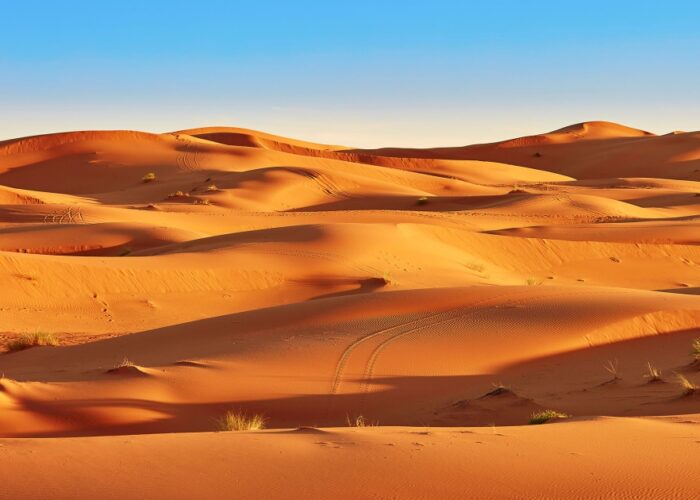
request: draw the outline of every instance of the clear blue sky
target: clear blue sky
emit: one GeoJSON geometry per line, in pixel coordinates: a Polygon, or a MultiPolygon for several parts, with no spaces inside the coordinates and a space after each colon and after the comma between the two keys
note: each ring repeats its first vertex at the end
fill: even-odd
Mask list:
{"type": "Polygon", "coordinates": [[[206,125],[234,125],[314,140],[360,146],[399,145],[460,145],[544,131],[584,120],[606,119],[660,132],[700,129],[700,2],[694,1],[440,1],[238,1],[21,1],[3,2],[0,35],[0,139],[62,130],[116,128],[163,131],[206,125]]]}

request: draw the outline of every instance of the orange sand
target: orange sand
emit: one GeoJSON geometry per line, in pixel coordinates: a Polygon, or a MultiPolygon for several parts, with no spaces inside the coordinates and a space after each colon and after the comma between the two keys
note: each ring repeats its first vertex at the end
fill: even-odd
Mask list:
{"type": "Polygon", "coordinates": [[[65,133],[0,141],[0,350],[0,442],[1,498],[109,498],[138,497],[303,498],[691,498],[700,496],[698,454],[700,450],[700,391],[684,396],[677,372],[700,386],[700,370],[690,355],[693,340],[700,337],[700,133],[654,134],[607,122],[587,122],[544,134],[496,143],[453,148],[363,150],[304,142],[243,129],[205,128],[158,135],[125,131],[65,133]],[[215,433],[218,419],[230,409],[265,415],[268,431],[215,433]],[[51,333],[59,344],[8,352],[14,340],[36,332],[51,333]],[[532,413],[546,409],[561,411],[573,417],[541,426],[526,426],[532,413]],[[662,371],[660,382],[644,377],[648,361],[662,371]],[[373,427],[347,428],[360,415],[373,427]],[[603,368],[607,362],[618,368],[618,379],[603,368]]]}

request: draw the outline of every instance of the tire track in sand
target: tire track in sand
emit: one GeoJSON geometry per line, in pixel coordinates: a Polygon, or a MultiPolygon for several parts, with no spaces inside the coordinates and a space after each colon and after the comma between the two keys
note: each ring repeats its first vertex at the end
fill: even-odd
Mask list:
{"type": "MultiPolygon", "coordinates": [[[[403,339],[408,335],[415,334],[431,326],[445,323],[451,320],[473,317],[482,312],[481,306],[488,306],[487,302],[491,302],[501,299],[509,294],[505,294],[474,304],[469,310],[454,318],[449,318],[431,325],[427,325],[401,332],[387,338],[378,344],[373,351],[368,360],[362,380],[361,392],[366,395],[369,393],[372,379],[374,375],[374,371],[379,357],[386,348],[393,343],[403,339]],[[475,306],[480,308],[475,310],[475,306]]],[[[580,295],[582,291],[558,292],[551,291],[551,292],[536,294],[530,294],[524,293],[522,298],[527,299],[539,299],[551,297],[560,297],[580,295]]]]}
{"type": "MultiPolygon", "coordinates": [[[[363,344],[387,333],[387,338],[380,342],[370,356],[367,362],[363,381],[367,380],[367,374],[370,373],[370,378],[379,353],[383,350],[384,346],[396,339],[417,331],[477,313],[481,310],[474,309],[493,303],[497,304],[501,301],[516,298],[533,297],[524,290],[512,291],[487,298],[468,305],[469,310],[465,311],[462,306],[431,314],[418,319],[409,321],[372,332],[355,340],[344,349],[337,362],[331,387],[331,395],[336,395],[343,380],[343,372],[348,363],[349,359],[355,350],[363,344]],[[393,331],[398,333],[392,335],[393,331]]],[[[546,296],[554,294],[550,292],[546,296]]]]}

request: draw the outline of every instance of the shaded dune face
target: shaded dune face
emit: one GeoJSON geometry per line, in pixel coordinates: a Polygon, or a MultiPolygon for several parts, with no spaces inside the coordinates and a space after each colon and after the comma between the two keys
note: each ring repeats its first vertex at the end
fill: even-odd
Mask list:
{"type": "MultiPolygon", "coordinates": [[[[134,441],[148,449],[129,462],[133,466],[154,450],[171,451],[181,445],[207,458],[194,433],[216,430],[220,418],[229,410],[263,415],[268,428],[347,426],[348,422],[400,426],[444,427],[433,440],[451,463],[474,453],[475,439],[453,441],[457,427],[497,436],[490,426],[526,425],[532,413],[552,409],[577,417],[632,417],[594,421],[564,420],[543,430],[543,441],[584,445],[579,433],[597,427],[610,439],[648,426],[666,437],[675,435],[671,423],[635,417],[695,419],[700,409],[697,393],[687,389],[700,381],[691,348],[700,331],[700,132],[658,135],[608,122],[585,122],[543,134],[488,144],[432,149],[390,148],[364,150],[306,142],[244,129],[213,127],[158,134],[127,131],[72,132],[0,141],[0,349],[0,437],[72,438],[45,441],[55,459],[87,447],[81,436],[153,434],[134,441]],[[652,381],[648,363],[661,373],[652,381]],[[677,373],[691,385],[681,386],[677,373]]],[[[369,428],[277,434],[276,446],[292,450],[341,446],[352,439],[363,456],[387,442],[417,448],[417,430],[369,428]]],[[[508,427],[519,436],[518,451],[533,452],[538,441],[527,428],[508,427]]],[[[331,476],[349,465],[340,459],[327,463],[331,476]]],[[[409,463],[406,455],[392,457],[397,471],[409,463]]],[[[108,450],[120,446],[112,437],[99,442],[108,450]]],[[[257,445],[243,437],[239,444],[251,452],[257,445]]],[[[675,440],[672,453],[692,453],[675,440]]],[[[528,475],[524,465],[515,476],[528,475]]]]}

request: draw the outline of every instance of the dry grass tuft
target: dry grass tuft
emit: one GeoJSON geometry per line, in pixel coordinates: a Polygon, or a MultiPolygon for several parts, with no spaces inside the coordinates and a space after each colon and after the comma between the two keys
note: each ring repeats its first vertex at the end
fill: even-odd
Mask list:
{"type": "Polygon", "coordinates": [[[683,395],[689,396],[695,394],[700,388],[696,384],[691,381],[685,376],[676,372],[676,375],[678,382],[681,386],[683,390],[683,395]]]}
{"type": "Polygon", "coordinates": [[[428,197],[424,196],[423,197],[419,197],[416,202],[417,205],[424,205],[428,203],[429,199],[428,197]]]}
{"type": "Polygon", "coordinates": [[[495,384],[497,383],[492,383],[494,389],[482,396],[482,398],[492,396],[497,396],[502,394],[511,393],[512,389],[509,387],[501,383],[495,384]]]}
{"type": "Polygon", "coordinates": [[[617,359],[613,360],[609,360],[603,365],[604,369],[610,373],[613,377],[612,381],[620,380],[619,372],[618,367],[619,363],[617,359]]]}
{"type": "Polygon", "coordinates": [[[142,177],[142,182],[147,183],[152,182],[156,180],[156,174],[152,172],[151,172],[149,173],[148,173],[142,177]]]}
{"type": "Polygon", "coordinates": [[[136,366],[135,363],[130,360],[126,357],[124,357],[122,361],[117,365],[116,364],[115,369],[125,368],[129,367],[133,367],[136,366]]]}
{"type": "Polygon", "coordinates": [[[376,423],[372,423],[367,420],[363,415],[357,415],[354,419],[349,416],[346,416],[346,420],[348,427],[356,427],[360,428],[369,427],[373,427],[377,425],[376,423]]]}
{"type": "Polygon", "coordinates": [[[545,410],[539,412],[533,413],[530,418],[529,423],[530,425],[534,425],[543,424],[553,419],[562,419],[569,418],[570,415],[560,412],[553,410],[545,410]]]}
{"type": "Polygon", "coordinates": [[[691,354],[696,361],[700,361],[700,338],[696,339],[692,342],[691,354]]]}
{"type": "Polygon", "coordinates": [[[37,346],[55,346],[60,345],[58,341],[51,333],[37,332],[39,333],[23,334],[18,338],[12,341],[7,345],[10,352],[18,351],[37,346]]]}
{"type": "Polygon", "coordinates": [[[228,411],[219,421],[219,429],[223,431],[251,431],[260,430],[265,428],[265,419],[261,414],[256,414],[249,416],[245,413],[240,411],[228,411]]]}
{"type": "Polygon", "coordinates": [[[657,368],[649,361],[647,364],[647,372],[644,376],[651,382],[656,382],[661,381],[661,371],[657,368]]]}

